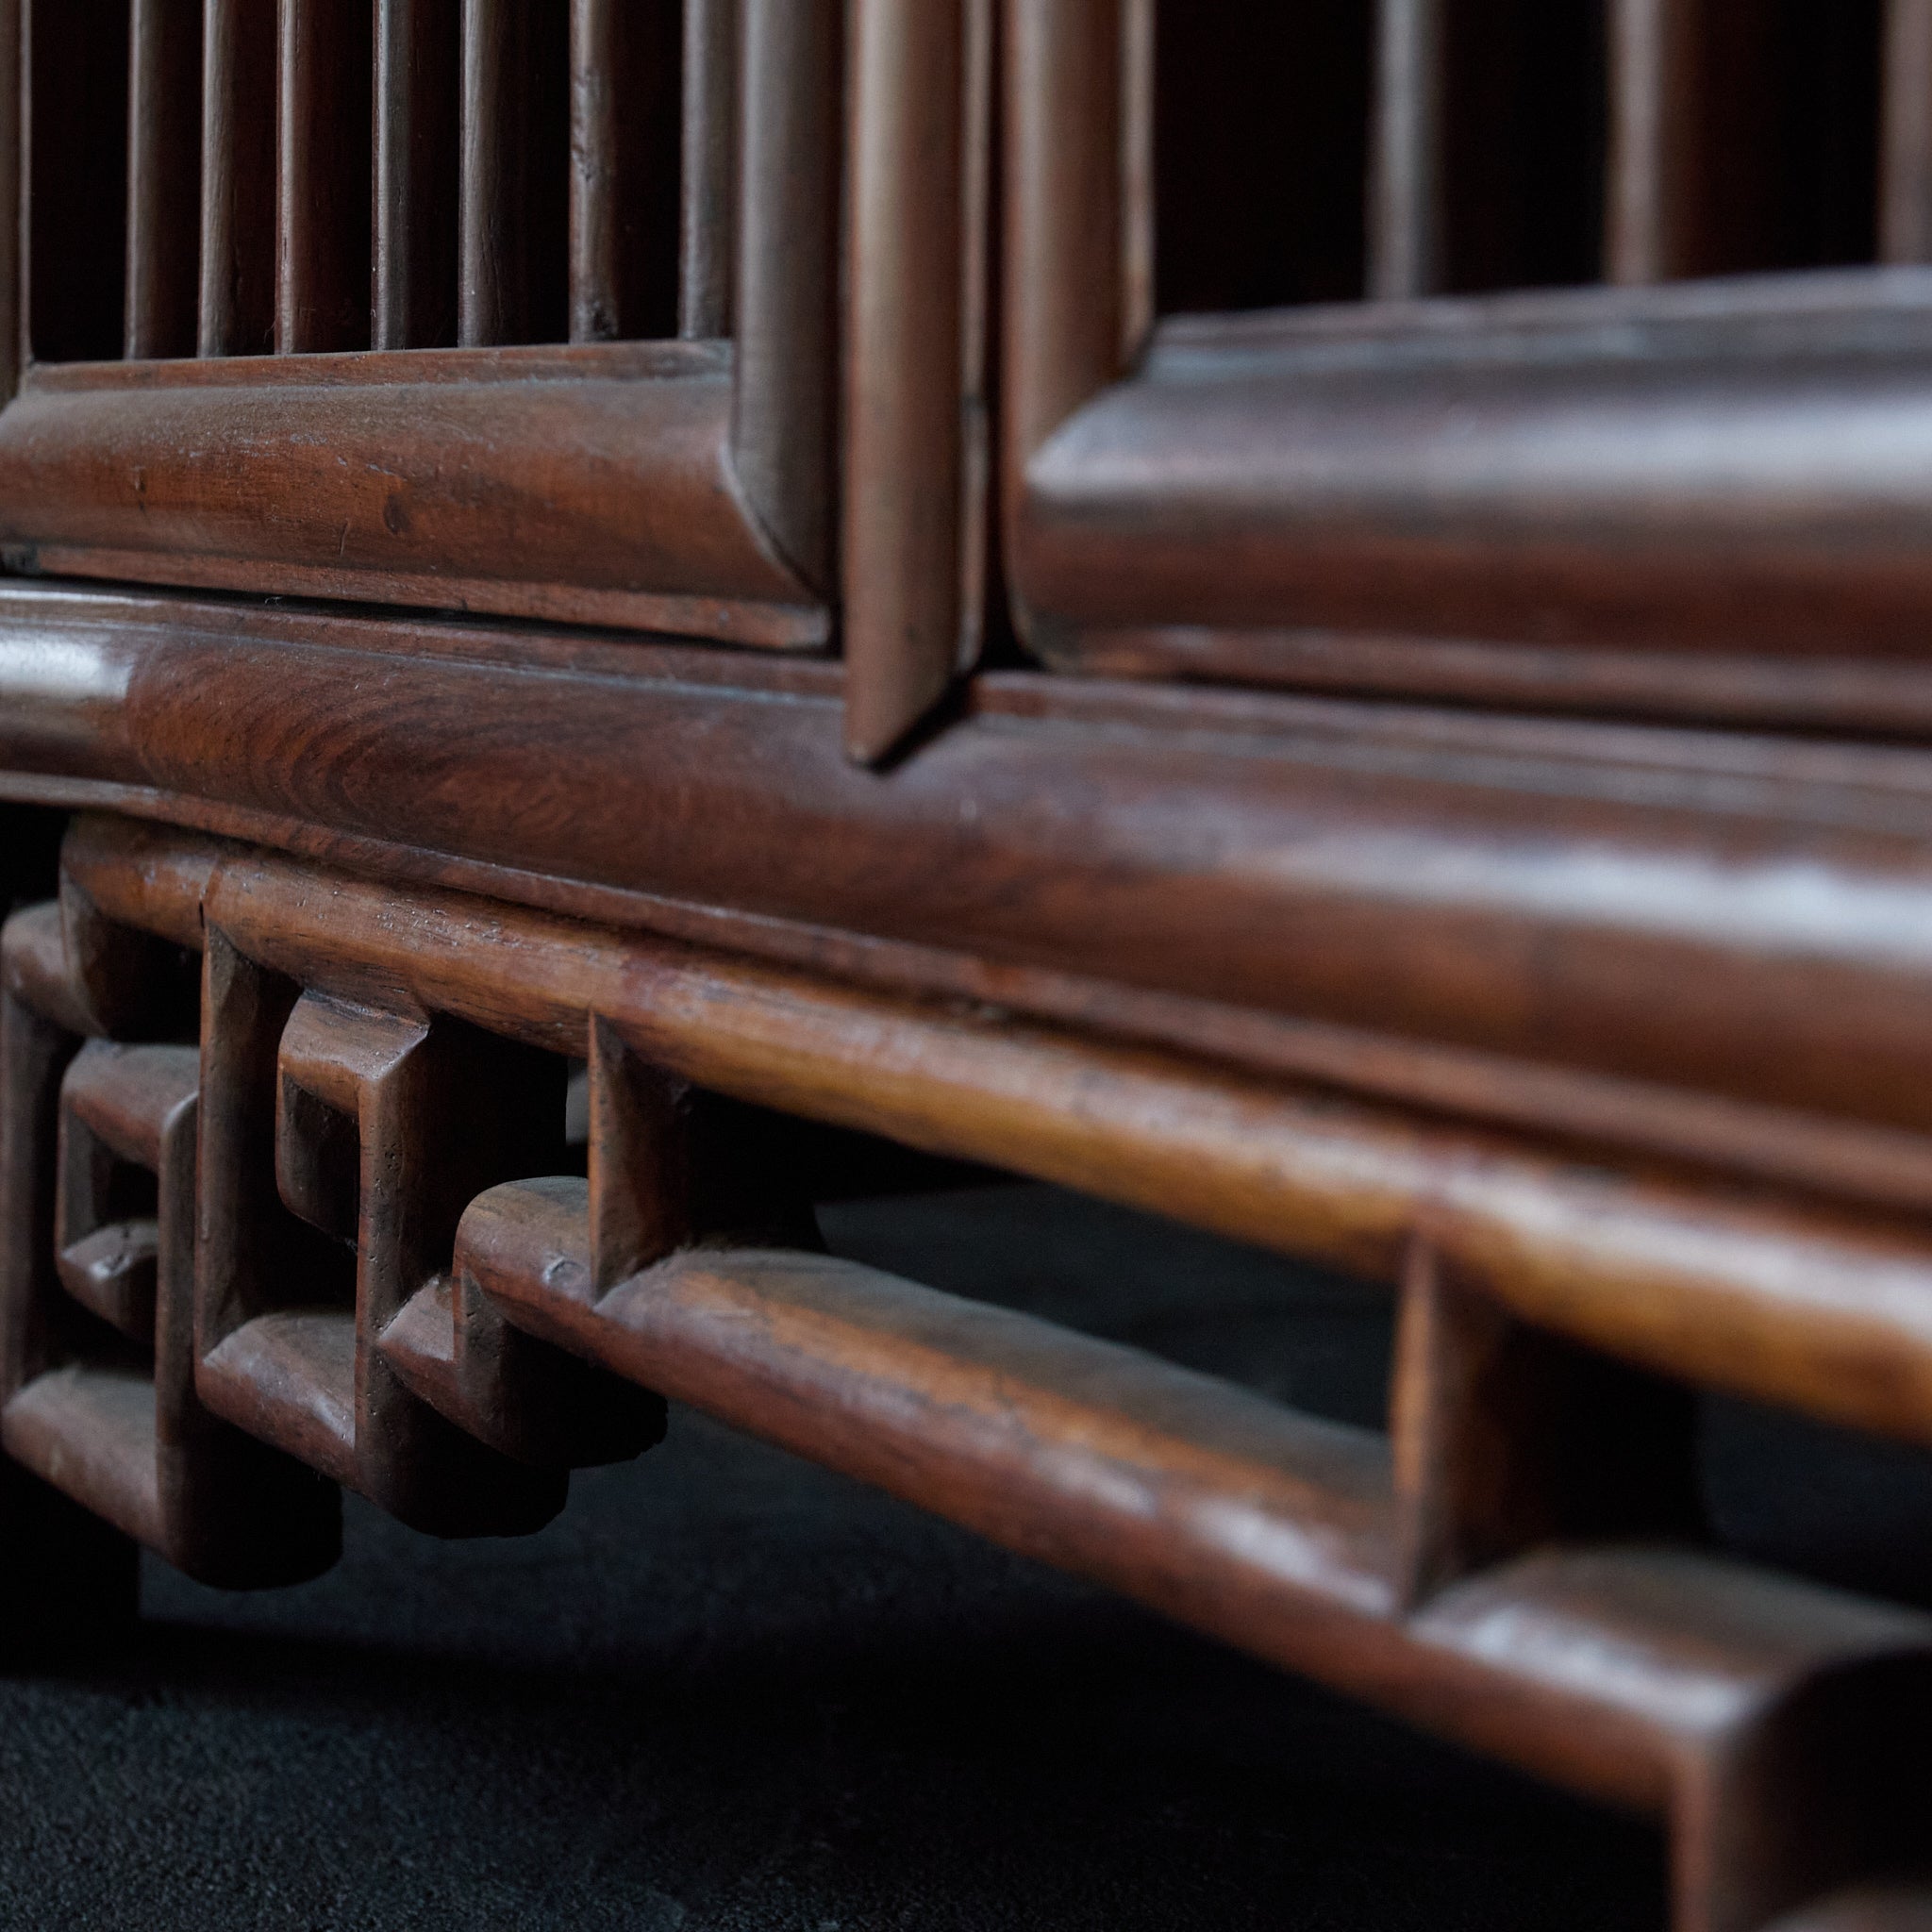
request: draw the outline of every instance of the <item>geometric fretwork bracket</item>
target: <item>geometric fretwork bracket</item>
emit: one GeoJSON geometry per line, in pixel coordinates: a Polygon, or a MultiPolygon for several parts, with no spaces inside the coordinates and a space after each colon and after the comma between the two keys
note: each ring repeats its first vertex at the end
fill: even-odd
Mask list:
{"type": "Polygon", "coordinates": [[[370,1006],[310,991],[245,957],[214,927],[206,946],[203,1147],[207,1164],[197,1332],[199,1390],[211,1408],[370,1498],[410,1525],[442,1536],[523,1533],[541,1525],[563,1505],[570,1465],[636,1454],[662,1434],[661,1403],[505,1330],[490,1310],[468,1305],[451,1265],[458,1219],[472,1195],[509,1175],[554,1171],[561,1163],[567,1062],[441,1016],[370,1006]],[[408,1309],[411,1317],[387,1348],[384,1339],[408,1309]]]}
{"type": "MultiPolygon", "coordinates": [[[[7,1064],[7,1208],[29,1208],[13,1227],[3,1277],[8,1371],[0,1440],[14,1461],[193,1576],[233,1588],[282,1584],[317,1574],[334,1560],[341,1541],[338,1495],[306,1469],[208,1413],[194,1393],[192,1321],[195,1233],[198,1054],[193,1044],[79,1041],[102,1018],[72,957],[73,904],[66,934],[55,906],[16,914],[0,943],[8,967],[3,1052],[7,1064]]],[[[140,978],[145,938],[96,925],[85,935],[98,980],[107,949],[126,951],[125,981],[140,978]]]]}

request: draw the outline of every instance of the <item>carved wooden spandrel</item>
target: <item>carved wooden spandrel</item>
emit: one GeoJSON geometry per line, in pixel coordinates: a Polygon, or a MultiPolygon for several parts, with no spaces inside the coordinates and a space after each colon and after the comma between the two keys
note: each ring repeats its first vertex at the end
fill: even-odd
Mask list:
{"type": "MultiPolygon", "coordinates": [[[[384,1358],[401,1380],[452,1421],[506,1455],[540,1469],[563,1470],[629,1459],[660,1441],[666,1425],[661,1399],[510,1325],[479,1288],[466,1258],[459,1221],[473,1200],[510,1174],[522,1179],[555,1166],[564,1109],[563,1060],[454,1022],[442,1022],[435,1037],[451,1044],[445,1076],[454,1090],[468,1089],[464,1108],[472,1124],[495,1119],[502,1130],[455,1153],[436,1225],[437,1268],[389,1320],[378,1343],[384,1358]]],[[[604,1050],[593,1026],[590,1068],[589,1180],[561,1175],[547,1184],[599,1200],[609,1243],[625,1257],[664,1235],[664,1219],[681,1214],[683,1155],[674,1100],[648,1090],[634,1107],[613,1104],[604,1050]]]]}
{"type": "Polygon", "coordinates": [[[294,976],[253,962],[216,926],[209,941],[209,1132],[223,1151],[208,1197],[199,1377],[212,1405],[415,1524],[442,1535],[503,1534],[533,1529],[562,1506],[568,1469],[631,1457],[661,1439],[664,1413],[659,1400],[507,1325],[463,1274],[456,1230],[466,1205],[492,1184],[554,1172],[564,1163],[566,1058],[405,999],[397,1009],[368,1004],[374,987],[318,948],[312,970],[337,991],[304,990],[294,976]]]}
{"type": "MultiPolygon", "coordinates": [[[[376,1346],[382,1331],[438,1270],[470,1178],[505,1156],[498,1137],[529,1132],[528,1095],[479,1109],[466,1086],[475,1041],[448,1041],[425,1014],[380,1012],[312,992],[246,958],[214,927],[208,938],[203,1153],[213,1183],[204,1193],[196,1383],[211,1407],[419,1527],[440,1535],[511,1534],[536,1529],[562,1506],[565,1478],[512,1460],[464,1432],[415,1394],[376,1346]]],[[[563,1085],[559,1068],[551,1115],[560,1132],[563,1085]]]]}
{"type": "Polygon", "coordinates": [[[0,1439],[16,1462],[198,1579],[240,1588],[293,1582],[327,1569],[340,1548],[339,1501],[331,1486],[206,1411],[194,1393],[192,1347],[198,1071],[192,1006],[169,1010],[185,981],[167,938],[109,924],[71,891],[62,903],[19,913],[7,928],[6,1058],[5,1203],[9,1241],[1,1282],[8,1369],[0,1439]],[[163,1040],[129,1044],[101,1036],[139,1014],[163,1040]]]}

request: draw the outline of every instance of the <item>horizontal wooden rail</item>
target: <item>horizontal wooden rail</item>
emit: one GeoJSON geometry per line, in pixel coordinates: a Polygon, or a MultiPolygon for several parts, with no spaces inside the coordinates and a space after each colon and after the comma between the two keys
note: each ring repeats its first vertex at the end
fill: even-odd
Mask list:
{"type": "MultiPolygon", "coordinates": [[[[1805,1780],[1763,1775],[1788,1712],[1858,1695],[1869,1672],[1905,1709],[1926,1697],[1932,1619],[1844,1598],[1684,1551],[1638,1547],[1545,1552],[1490,1571],[1404,1614],[1394,1586],[1394,1510],[1382,1439],[1313,1420],[1149,1357],[823,1256],[696,1249],[598,1292],[591,1270],[587,1194],[560,1183],[498,1188],[471,1206],[458,1238],[458,1270],[534,1332],[722,1419],[947,1516],[1005,1545],[1099,1579],[1184,1621],[1593,1795],[1672,1817],[1678,1927],[1743,1927],[1833,1873],[1849,1847],[1804,1843],[1817,1824],[1786,1813],[1805,1780]],[[1782,1839],[1775,1859],[1750,1854],[1782,1839]]],[[[1886,1751],[1869,1731],[1855,1749],[1886,1751]]]]}
{"type": "MultiPolygon", "coordinates": [[[[1932,402],[1932,283],[1911,270],[1869,282],[1874,313],[1835,313],[1809,292],[1772,284],[1699,297],[1706,313],[1643,308],[1623,289],[1449,307],[1404,332],[1378,316],[1357,329],[1348,315],[1170,325],[1138,376],[1088,403],[1031,457],[1013,561],[1019,585],[1046,649],[1078,658],[1087,634],[1331,630],[1655,652],[1657,694],[1668,702],[1674,650],[1916,658],[1922,656],[1932,586],[1924,540],[1932,506],[1918,461],[1932,402]]],[[[1176,660],[1213,670],[1212,645],[1181,641],[1176,660]]],[[[1266,653],[1251,635],[1238,666],[1252,674],[1266,653]]]]}
{"type": "MultiPolygon", "coordinates": [[[[892,986],[1019,1008],[1409,1103],[1651,1150],[1918,1209],[1932,1202],[1932,763],[1923,753],[1563,725],[1316,702],[1071,689],[1022,675],[983,679],[971,715],[887,778],[852,771],[842,757],[837,673],[667,648],[566,645],[538,634],[0,587],[0,763],[142,788],[116,801],[408,877],[691,937],[892,986]]],[[[10,794],[85,801],[101,793],[12,776],[10,794]]]]}
{"type": "MultiPolygon", "coordinates": [[[[1725,1191],[1570,1164],[1522,1141],[1441,1127],[1400,1114],[1041,1029],[888,1001],[820,980],[442,893],[408,892],[285,861],[256,858],[214,870],[204,901],[208,920],[242,956],[291,979],[348,999],[391,998],[399,986],[423,1007],[560,1054],[580,1054],[590,1015],[599,1015],[645,1059],[710,1089],[953,1156],[989,1161],[1392,1282],[1419,1231],[1456,1267],[1526,1319],[1657,1369],[1916,1440],[1932,1441],[1932,1251],[1910,1231],[1743,1200],[1725,1191]]],[[[146,833],[100,822],[68,846],[74,882],[109,918],[152,899],[146,833]]]]}
{"type": "Polygon", "coordinates": [[[40,371],[0,422],[0,537],[39,570],[418,604],[634,625],[768,644],[822,643],[828,618],[769,550],[737,500],[729,460],[732,410],[729,350],[669,342],[465,354],[298,358],[158,367],[129,375],[112,366],[40,371]],[[275,508],[284,499],[303,505],[298,518],[275,508]]]}

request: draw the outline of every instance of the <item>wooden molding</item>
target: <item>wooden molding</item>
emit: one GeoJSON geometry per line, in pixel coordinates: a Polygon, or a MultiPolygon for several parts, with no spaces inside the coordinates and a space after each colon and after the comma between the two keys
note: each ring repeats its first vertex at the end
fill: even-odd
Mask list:
{"type": "MultiPolygon", "coordinates": [[[[442,1535],[535,1528],[561,1501],[563,1469],[649,1446],[666,1394],[1575,1790],[1660,1818],[1671,1830],[1674,1924],[1690,1932],[1742,1932],[1889,1868],[1875,1795],[1923,1791],[1932,1619],[1763,1573],[1700,1547],[1682,1501],[1681,1419],[1593,1346],[1848,1419],[1932,1435],[1932,1341],[1900,1319],[1932,1257],[1878,1256],[1871,1239],[1758,1209],[1774,1268],[1753,1274],[1748,1208],[1626,1177],[1564,1233],[1585,1181],[1515,1152],[1159,1062],[453,894],[411,891],[246,849],[96,818],[69,836],[62,905],[16,914],[4,939],[0,1441],[49,1482],[187,1568],[228,1581],[306,1574],[332,1553],[333,1496],[300,1463],[442,1535]],[[741,1142],[691,1131],[705,1093],[731,1095],[1007,1163],[1405,1280],[1395,1440],[1308,1418],[1135,1351],[942,1293],[784,1241],[741,1142]],[[106,1293],[90,1242],[116,1198],[107,1156],[160,1170],[152,1370],[106,1360],[69,1311],[106,1293]],[[142,947],[192,932],[205,945],[199,1050],[79,1040],[133,1025],[142,947]],[[522,1172],[561,1133],[563,1056],[588,1059],[589,1176],[522,1172]],[[1874,1271],[1871,1372],[1833,1351],[1852,1330],[1857,1267],[1874,1271]],[[1609,1469],[1563,1446],[1594,1415],[1633,1453],[1609,1469]],[[67,1122],[52,1158],[49,1102],[57,1085],[67,1122]],[[1515,1326],[1524,1312],[1591,1347],[1515,1326]]],[[[111,1305],[132,1345],[143,1331],[126,1292],[111,1305]]]]}

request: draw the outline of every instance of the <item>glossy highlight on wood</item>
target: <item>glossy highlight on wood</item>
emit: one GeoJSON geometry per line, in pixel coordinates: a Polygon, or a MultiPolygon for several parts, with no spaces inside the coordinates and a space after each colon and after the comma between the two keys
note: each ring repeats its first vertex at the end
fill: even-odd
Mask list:
{"type": "Polygon", "coordinates": [[[335,1555],[341,1487],[432,1536],[525,1534],[564,1507],[571,1472],[648,1451],[681,1402],[1668,1832],[1674,1924],[1701,1932],[1875,1932],[1922,1924],[1932,1621],[1738,1557],[1706,1509],[1699,1419],[1710,1391],[1922,1452],[1932,1445],[1932,575],[1925,566],[1932,383],[1932,10],[1921,1],[1384,0],[1345,8],[1194,9],[1169,0],[0,1],[0,147],[22,217],[0,244],[0,1652],[125,1629],[140,1544],[206,1581],[244,1588],[315,1575],[335,1555]],[[827,1255],[813,1212],[825,1190],[992,1171],[1055,1184],[1350,1274],[1394,1304],[1387,1429],[1341,1428],[1158,1358],[827,1255]]]}

